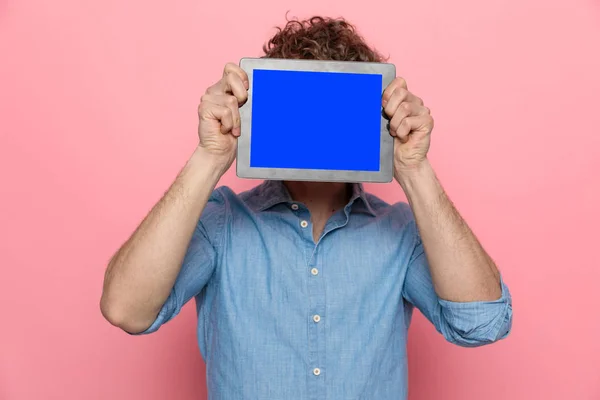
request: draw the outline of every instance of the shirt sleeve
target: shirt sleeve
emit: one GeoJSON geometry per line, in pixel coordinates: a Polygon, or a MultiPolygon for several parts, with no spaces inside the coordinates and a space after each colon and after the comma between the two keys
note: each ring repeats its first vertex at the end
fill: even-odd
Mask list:
{"type": "Polygon", "coordinates": [[[223,234],[225,215],[225,205],[224,198],[216,189],[209,199],[196,227],[185,255],[183,263],[170,294],[152,325],[138,335],[148,334],[156,331],[163,325],[175,317],[186,303],[201,292],[208,282],[216,268],[221,239],[223,234]]]}
{"type": "Polygon", "coordinates": [[[422,312],[422,313],[449,342],[466,347],[475,347],[485,345],[504,338],[510,333],[512,322],[512,300],[507,286],[501,281],[501,297],[495,301],[454,302],[440,299],[435,292],[423,246],[417,233],[418,240],[409,264],[403,291],[404,298],[422,312]]]}

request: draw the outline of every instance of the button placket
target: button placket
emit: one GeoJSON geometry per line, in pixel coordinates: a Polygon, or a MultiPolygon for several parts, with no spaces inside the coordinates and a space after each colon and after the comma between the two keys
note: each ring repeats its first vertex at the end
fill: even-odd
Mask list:
{"type": "MultiPolygon", "coordinates": [[[[312,400],[316,400],[321,399],[326,390],[325,385],[326,358],[325,351],[325,342],[324,331],[325,327],[320,314],[324,312],[325,308],[325,286],[319,261],[319,249],[322,245],[320,240],[315,244],[313,239],[310,218],[310,214],[307,209],[298,207],[294,214],[298,219],[299,229],[299,233],[304,239],[304,244],[306,247],[306,267],[308,291],[307,317],[305,321],[308,325],[308,349],[307,360],[310,369],[306,372],[310,375],[310,381],[308,389],[308,398],[312,400]]],[[[289,206],[292,208],[293,204],[289,206]]]]}

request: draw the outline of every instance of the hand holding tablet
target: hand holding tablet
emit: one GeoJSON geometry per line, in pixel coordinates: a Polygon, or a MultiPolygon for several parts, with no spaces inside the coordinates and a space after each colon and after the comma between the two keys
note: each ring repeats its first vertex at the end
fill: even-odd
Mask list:
{"type": "Polygon", "coordinates": [[[393,140],[388,131],[388,121],[382,112],[382,93],[395,77],[395,65],[382,63],[243,58],[239,65],[248,77],[247,101],[238,109],[241,120],[241,134],[238,139],[237,162],[237,176],[244,178],[341,182],[391,182],[393,175],[393,140]]]}
{"type": "Polygon", "coordinates": [[[237,147],[237,139],[240,135],[240,122],[239,107],[247,100],[248,80],[246,73],[234,64],[230,63],[225,66],[222,78],[207,89],[201,100],[198,110],[199,122],[198,130],[199,140],[199,148],[202,149],[203,157],[208,157],[214,162],[214,166],[223,174],[227,171],[235,158],[237,147]]]}

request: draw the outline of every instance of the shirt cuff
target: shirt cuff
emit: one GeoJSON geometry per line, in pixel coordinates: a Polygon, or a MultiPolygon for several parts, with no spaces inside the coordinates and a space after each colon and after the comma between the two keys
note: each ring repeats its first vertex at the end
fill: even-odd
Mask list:
{"type": "Polygon", "coordinates": [[[165,304],[164,304],[152,325],[145,330],[141,332],[135,333],[127,332],[131,335],[135,336],[149,334],[155,332],[165,323],[170,320],[173,313],[171,305],[172,302],[170,297],[165,304]]]}
{"type": "Polygon", "coordinates": [[[508,288],[501,278],[501,298],[491,301],[457,302],[439,299],[443,316],[454,334],[457,344],[468,346],[475,346],[493,342],[504,338],[509,334],[512,323],[512,299],[508,288]]]}

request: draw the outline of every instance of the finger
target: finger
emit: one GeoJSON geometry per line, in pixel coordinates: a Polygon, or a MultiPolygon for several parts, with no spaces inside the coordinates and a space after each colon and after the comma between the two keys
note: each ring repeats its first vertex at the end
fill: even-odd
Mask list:
{"type": "Polygon", "coordinates": [[[239,111],[238,101],[235,96],[229,95],[204,95],[200,101],[225,107],[229,109],[232,120],[232,126],[231,131],[234,136],[239,136],[241,131],[241,119],[239,111]]]}
{"type": "MultiPolygon", "coordinates": [[[[208,88],[206,92],[208,94],[225,94],[229,93],[233,94],[233,89],[232,85],[240,86],[231,82],[239,80],[241,82],[241,86],[247,91],[249,87],[249,81],[246,72],[237,65],[233,63],[227,63],[224,68],[222,78],[216,83],[208,88]]],[[[239,94],[243,97],[243,93],[237,93],[239,94]]]]}
{"type": "Polygon", "coordinates": [[[233,74],[226,75],[218,82],[212,86],[207,89],[206,93],[210,95],[227,95],[232,94],[237,100],[237,104],[240,105],[244,104],[247,99],[247,90],[238,74],[232,73],[233,74]]]}
{"type": "Polygon", "coordinates": [[[432,124],[432,119],[430,115],[420,115],[418,116],[410,116],[403,119],[398,127],[395,131],[395,136],[399,138],[402,143],[407,142],[412,131],[413,132],[419,132],[420,130],[424,132],[429,132],[429,129],[425,130],[421,129],[429,125],[427,124],[432,124]]]}
{"type": "Polygon", "coordinates": [[[231,109],[223,105],[221,105],[204,101],[201,104],[199,108],[199,116],[201,120],[218,120],[221,125],[220,129],[221,133],[225,134],[231,132],[233,128],[233,117],[231,109]]]}
{"type": "Polygon", "coordinates": [[[390,119],[394,116],[398,108],[401,103],[407,101],[410,94],[408,90],[402,87],[398,87],[394,89],[391,95],[388,99],[384,106],[384,112],[390,119]]]}
{"type": "Polygon", "coordinates": [[[397,87],[394,91],[391,96],[388,100],[384,107],[384,112],[390,119],[394,116],[400,104],[404,102],[408,102],[413,103],[417,105],[423,105],[423,101],[419,98],[406,89],[401,87],[397,87]]]}
{"type": "Polygon", "coordinates": [[[420,104],[405,101],[400,104],[394,114],[389,124],[390,128],[390,133],[395,134],[403,120],[408,117],[413,116],[429,115],[430,111],[427,107],[419,105],[420,104]]]}
{"type": "Polygon", "coordinates": [[[394,91],[398,88],[402,88],[406,90],[408,89],[406,81],[402,78],[401,77],[397,77],[387,86],[382,95],[382,104],[385,108],[385,106],[391,97],[394,91]]]}
{"type": "Polygon", "coordinates": [[[240,106],[246,102],[248,95],[247,88],[242,80],[238,74],[234,73],[225,76],[226,84],[227,88],[228,88],[227,92],[233,94],[237,100],[237,105],[240,106]]]}
{"type": "Polygon", "coordinates": [[[232,74],[239,77],[241,81],[246,89],[246,91],[249,87],[249,80],[247,75],[245,71],[240,67],[236,64],[232,63],[227,63],[224,68],[223,77],[227,76],[232,74]]]}

